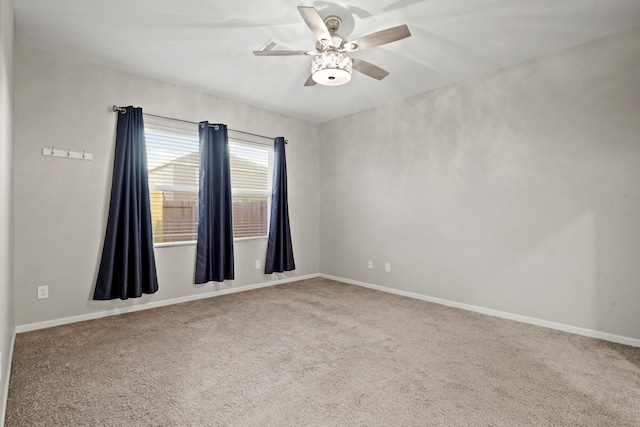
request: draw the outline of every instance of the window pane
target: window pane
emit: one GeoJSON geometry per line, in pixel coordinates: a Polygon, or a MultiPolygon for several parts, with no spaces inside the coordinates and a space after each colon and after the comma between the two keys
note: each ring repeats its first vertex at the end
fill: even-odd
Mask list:
{"type": "Polygon", "coordinates": [[[199,144],[196,131],[192,134],[178,133],[146,128],[145,133],[153,226],[154,242],[158,243],[188,241],[194,241],[197,237],[199,157],[199,144]]]}
{"type": "Polygon", "coordinates": [[[151,188],[150,191],[152,215],[154,240],[155,243],[173,242],[182,241],[195,241],[197,237],[198,201],[198,192],[183,192],[160,190],[155,190],[151,188]]]}
{"type": "Polygon", "coordinates": [[[187,186],[197,189],[198,185],[199,165],[199,150],[197,138],[191,137],[146,129],[145,134],[147,149],[149,176],[149,185],[154,186],[187,186]]]}
{"type": "Polygon", "coordinates": [[[238,141],[231,141],[229,145],[231,177],[233,197],[233,219],[234,237],[238,238],[247,237],[262,237],[267,235],[267,227],[269,195],[269,171],[270,157],[272,150],[270,146],[260,146],[245,144],[238,141]]]}
{"type": "Polygon", "coordinates": [[[235,142],[229,144],[230,163],[232,186],[235,191],[253,191],[266,192],[268,189],[268,178],[269,158],[270,150],[266,147],[252,147],[235,142]]]}
{"type": "Polygon", "coordinates": [[[233,219],[234,237],[238,238],[243,237],[259,237],[267,235],[268,196],[251,196],[233,195],[233,219]]]}

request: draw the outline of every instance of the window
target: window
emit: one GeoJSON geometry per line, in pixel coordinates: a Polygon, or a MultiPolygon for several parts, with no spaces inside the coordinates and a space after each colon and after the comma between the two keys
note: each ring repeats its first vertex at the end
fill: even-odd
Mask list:
{"type": "MultiPolygon", "coordinates": [[[[145,116],[145,131],[154,240],[156,244],[183,242],[192,242],[197,241],[199,162],[199,139],[196,125],[171,120],[145,116]]],[[[271,182],[273,162],[273,151],[271,146],[233,137],[233,131],[229,131],[229,148],[232,191],[234,239],[267,237],[271,190],[271,182]]]]}

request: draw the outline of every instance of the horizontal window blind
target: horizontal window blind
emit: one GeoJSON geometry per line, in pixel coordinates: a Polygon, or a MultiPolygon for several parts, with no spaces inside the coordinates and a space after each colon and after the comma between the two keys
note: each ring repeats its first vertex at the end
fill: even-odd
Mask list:
{"type": "Polygon", "coordinates": [[[267,223],[269,210],[270,188],[272,148],[265,146],[257,146],[230,140],[229,148],[233,204],[234,238],[266,236],[268,232],[267,223]]]}
{"type": "Polygon", "coordinates": [[[145,127],[149,182],[154,238],[154,243],[193,241],[197,240],[198,200],[199,160],[199,143],[197,133],[178,132],[158,126],[157,128],[145,127]]]}
{"type": "MultiPolygon", "coordinates": [[[[156,124],[147,124],[145,131],[150,192],[154,238],[154,243],[188,242],[197,240],[199,164],[199,139],[197,129],[192,131],[177,126],[173,127],[165,121],[162,125],[156,124]]],[[[234,238],[243,238],[266,237],[270,203],[273,154],[271,146],[229,139],[230,166],[232,189],[234,238]]]]}

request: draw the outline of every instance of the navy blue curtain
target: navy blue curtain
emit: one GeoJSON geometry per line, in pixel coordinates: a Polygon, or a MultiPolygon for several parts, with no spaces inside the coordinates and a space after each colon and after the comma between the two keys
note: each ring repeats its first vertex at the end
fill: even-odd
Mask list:
{"type": "Polygon", "coordinates": [[[153,246],[152,226],[143,117],[142,109],[129,106],[124,113],[118,112],[112,186],[107,226],[99,272],[93,298],[95,300],[123,299],[140,297],[144,293],[149,294],[157,292],[158,287],[153,246]]]}
{"type": "Polygon", "coordinates": [[[199,125],[200,152],[199,211],[195,279],[195,283],[200,284],[214,281],[233,280],[234,273],[232,203],[227,126],[222,124],[211,124],[202,121],[199,125]]]}
{"type": "Polygon", "coordinates": [[[270,225],[266,258],[265,265],[265,274],[271,274],[274,272],[290,271],[295,269],[295,265],[292,245],[288,210],[287,179],[285,149],[285,141],[284,137],[276,137],[274,143],[274,164],[272,198],[270,225]]]}

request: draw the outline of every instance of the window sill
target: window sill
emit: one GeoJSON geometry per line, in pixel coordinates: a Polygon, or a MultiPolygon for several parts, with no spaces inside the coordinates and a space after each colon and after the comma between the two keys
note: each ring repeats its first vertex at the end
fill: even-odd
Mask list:
{"type": "MultiPolygon", "coordinates": [[[[179,242],[172,242],[154,243],[154,248],[174,247],[179,246],[195,246],[197,243],[197,241],[181,241],[179,242]]],[[[250,237],[234,238],[234,243],[241,242],[250,241],[263,240],[265,241],[269,238],[266,236],[262,236],[258,237],[250,237]]]]}
{"type": "Polygon", "coordinates": [[[178,242],[172,242],[154,243],[154,248],[172,247],[177,246],[189,246],[193,245],[194,246],[198,243],[195,241],[180,241],[178,242]]]}

